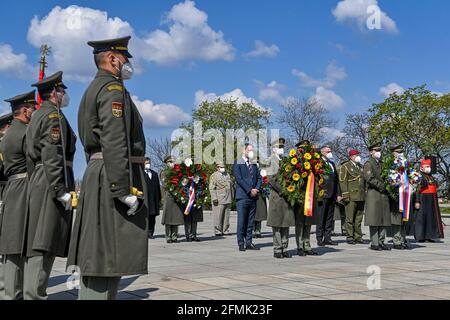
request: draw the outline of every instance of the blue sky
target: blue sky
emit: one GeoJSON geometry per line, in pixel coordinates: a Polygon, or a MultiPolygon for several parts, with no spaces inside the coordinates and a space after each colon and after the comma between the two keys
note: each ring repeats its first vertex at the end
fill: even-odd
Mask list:
{"type": "MultiPolygon", "coordinates": [[[[85,41],[132,33],[133,37],[131,46],[139,72],[127,85],[129,91],[133,94],[146,122],[146,133],[148,137],[168,136],[181,121],[186,121],[198,101],[224,95],[243,99],[252,99],[261,106],[270,107],[276,114],[279,103],[290,97],[317,97],[341,120],[346,113],[364,111],[373,103],[383,100],[385,94],[426,83],[436,92],[448,92],[450,88],[448,55],[450,51],[449,30],[450,2],[442,0],[416,1],[399,0],[393,1],[360,0],[330,1],[215,0],[181,1],[42,1],[3,1],[0,6],[0,100],[28,91],[37,75],[40,44],[47,41],[54,49],[49,61],[49,72],[64,70],[72,104],[65,112],[75,130],[79,100],[95,71],[90,48],[85,41]],[[366,26],[367,15],[366,8],[370,5],[378,5],[381,29],[369,30],[366,26]]],[[[76,175],[81,177],[85,165],[81,145],[78,146],[76,175]]],[[[7,104],[1,104],[3,111],[7,110],[7,104]]]]}

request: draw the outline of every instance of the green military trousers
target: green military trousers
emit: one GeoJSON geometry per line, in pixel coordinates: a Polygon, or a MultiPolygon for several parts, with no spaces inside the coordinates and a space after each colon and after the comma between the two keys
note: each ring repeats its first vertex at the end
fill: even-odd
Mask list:
{"type": "Polygon", "coordinates": [[[5,260],[3,273],[4,279],[4,285],[3,300],[23,300],[23,278],[25,258],[20,255],[15,255],[5,255],[5,260]]]}
{"type": "Polygon", "coordinates": [[[396,245],[403,245],[407,243],[406,236],[406,227],[405,223],[400,224],[402,225],[393,225],[391,226],[393,234],[393,244],[396,245]]]}
{"type": "Polygon", "coordinates": [[[281,252],[287,251],[289,239],[289,227],[273,227],[273,241],[274,253],[283,253],[281,252]]]}
{"type": "Polygon", "coordinates": [[[345,207],[345,211],[346,217],[345,224],[347,235],[347,240],[349,241],[351,240],[358,241],[362,240],[362,227],[361,227],[363,219],[364,213],[364,201],[350,201],[345,207]]]}
{"type": "Polygon", "coordinates": [[[192,215],[185,215],[184,217],[184,221],[185,235],[186,239],[191,239],[196,237],[197,235],[197,222],[192,219],[192,215]]]}
{"type": "Polygon", "coordinates": [[[165,231],[166,239],[168,242],[169,240],[173,241],[178,239],[178,226],[176,225],[167,225],[166,223],[165,227],[165,231]]]}
{"type": "Polygon", "coordinates": [[[261,234],[262,225],[262,221],[255,221],[254,226],[253,234],[257,236],[260,236],[261,234]]]}
{"type": "Polygon", "coordinates": [[[3,300],[4,298],[4,271],[3,256],[1,256],[0,259],[0,300],[3,300]]]}
{"type": "Polygon", "coordinates": [[[297,249],[305,251],[311,251],[310,235],[311,231],[311,226],[300,224],[296,224],[295,229],[295,235],[296,239],[297,249]]]}
{"type": "Polygon", "coordinates": [[[82,276],[80,281],[81,285],[79,292],[79,300],[114,300],[116,299],[120,281],[121,277],[102,277],[82,276]]]}
{"type": "Polygon", "coordinates": [[[369,227],[370,231],[370,235],[371,245],[374,246],[379,246],[383,244],[385,244],[384,243],[386,236],[386,227],[380,226],[371,226],[369,227]]]}
{"type": "Polygon", "coordinates": [[[24,269],[24,281],[23,290],[24,300],[47,300],[47,295],[46,291],[48,286],[48,282],[55,258],[55,256],[47,253],[40,255],[26,258],[24,269]]]}

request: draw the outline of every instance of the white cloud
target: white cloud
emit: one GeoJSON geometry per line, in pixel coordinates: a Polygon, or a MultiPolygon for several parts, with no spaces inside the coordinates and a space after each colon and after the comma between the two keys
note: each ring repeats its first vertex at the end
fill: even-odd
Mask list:
{"type": "Polygon", "coordinates": [[[215,93],[206,93],[202,90],[197,91],[195,94],[195,105],[198,106],[205,101],[212,102],[218,99],[224,100],[222,101],[236,100],[237,104],[241,105],[244,103],[250,103],[257,107],[257,108],[264,109],[255,99],[246,96],[241,89],[237,88],[229,92],[219,95],[215,93]]]}
{"type": "Polygon", "coordinates": [[[255,82],[259,89],[259,99],[263,101],[274,101],[280,104],[284,104],[288,98],[283,97],[281,93],[284,89],[285,91],[285,86],[274,81],[270,82],[269,84],[265,84],[264,82],[256,80],[255,82]]]}
{"type": "Polygon", "coordinates": [[[187,0],[176,5],[167,14],[164,23],[169,26],[169,31],[158,30],[151,32],[148,36],[143,39],[142,56],[147,60],[162,64],[169,64],[180,61],[187,60],[199,60],[210,61],[221,60],[230,61],[234,59],[235,51],[234,47],[224,39],[224,34],[220,31],[214,31],[208,24],[208,15],[195,7],[195,2],[187,0]]]}
{"type": "Polygon", "coordinates": [[[397,84],[398,83],[393,82],[379,89],[379,94],[384,97],[386,98],[393,93],[402,94],[405,90],[404,88],[397,84]]]}
{"type": "Polygon", "coordinates": [[[334,128],[326,127],[324,127],[319,130],[319,134],[325,136],[327,141],[331,141],[339,137],[341,137],[345,136],[345,133],[344,133],[338,129],[334,128]]]}
{"type": "Polygon", "coordinates": [[[24,54],[20,54],[14,53],[13,48],[8,44],[0,44],[0,72],[3,72],[7,73],[12,74],[20,78],[30,79],[37,75],[37,70],[33,75],[33,69],[31,65],[27,61],[27,56],[24,54]]]}
{"type": "Polygon", "coordinates": [[[44,43],[51,46],[51,53],[49,63],[50,68],[54,70],[63,70],[66,77],[82,81],[87,80],[95,73],[95,65],[93,61],[92,48],[87,45],[87,41],[92,40],[113,38],[132,34],[133,30],[129,23],[123,21],[119,18],[110,18],[106,12],[73,5],[63,9],[58,6],[54,7],[48,15],[41,19],[35,16],[32,20],[28,32],[28,41],[34,46],[38,48],[44,43]]]}
{"type": "Polygon", "coordinates": [[[367,9],[375,8],[379,11],[380,24],[380,28],[385,31],[395,33],[398,31],[395,21],[391,18],[384,12],[379,8],[377,0],[343,0],[338,3],[336,7],[332,12],[338,22],[347,22],[354,23],[358,27],[360,31],[364,32],[369,30],[367,26],[367,20],[372,17],[375,12],[367,9]]]}
{"type": "Polygon", "coordinates": [[[171,127],[169,128],[177,127],[184,122],[188,122],[191,118],[191,116],[185,112],[179,107],[175,105],[171,104],[156,104],[152,101],[147,99],[142,101],[136,96],[132,96],[132,98],[144,120],[144,126],[148,128],[171,127]]]}
{"type": "Polygon", "coordinates": [[[345,101],[338,95],[333,91],[320,86],[316,88],[316,91],[312,99],[314,99],[325,107],[326,109],[331,110],[339,109],[345,105],[345,101]]]}
{"type": "Polygon", "coordinates": [[[257,40],[255,42],[255,49],[243,55],[248,58],[264,57],[271,58],[275,58],[278,54],[280,51],[279,47],[277,45],[273,44],[271,46],[267,46],[263,41],[257,40]]]}
{"type": "Polygon", "coordinates": [[[149,33],[143,37],[137,37],[131,24],[118,17],[109,17],[107,12],[74,5],[64,8],[56,6],[43,19],[36,16],[32,19],[28,32],[28,41],[38,49],[44,42],[52,47],[49,65],[54,70],[59,69],[64,70],[66,75],[70,78],[82,81],[90,79],[95,71],[95,66],[93,61],[92,50],[86,43],[91,40],[99,40],[130,35],[134,36],[130,42],[130,50],[135,57],[137,67],[140,61],[150,61],[160,64],[168,64],[183,61],[193,61],[197,60],[206,61],[225,60],[229,61],[233,59],[235,50],[231,44],[225,41],[222,32],[213,30],[207,23],[207,14],[195,7],[195,2],[187,0],[172,7],[165,17],[163,23],[169,27],[168,32],[159,29],[149,33]]]}
{"type": "Polygon", "coordinates": [[[300,80],[305,87],[316,87],[320,86],[326,88],[333,88],[339,80],[344,80],[347,76],[347,75],[344,67],[338,67],[335,61],[331,61],[327,66],[325,72],[325,78],[321,80],[315,79],[309,76],[304,72],[297,69],[292,69],[292,74],[300,79],[300,80]]]}

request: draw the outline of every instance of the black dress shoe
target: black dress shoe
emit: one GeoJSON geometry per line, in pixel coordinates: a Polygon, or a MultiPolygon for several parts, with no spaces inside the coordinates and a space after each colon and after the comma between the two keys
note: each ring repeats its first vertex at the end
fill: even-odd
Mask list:
{"type": "Polygon", "coordinates": [[[335,237],[339,235],[338,234],[334,232],[333,233],[332,231],[331,236],[335,237]]]}
{"type": "Polygon", "coordinates": [[[403,243],[402,246],[405,250],[408,250],[412,248],[407,244],[407,243],[403,243]]]}
{"type": "Polygon", "coordinates": [[[187,238],[186,240],[187,242],[191,242],[194,240],[191,238],[187,238]]]}
{"type": "Polygon", "coordinates": [[[250,243],[250,245],[246,247],[246,250],[260,250],[260,248],[256,247],[256,245],[252,243],[251,245],[250,243]]]}
{"type": "Polygon", "coordinates": [[[321,240],[317,240],[317,245],[321,247],[325,246],[324,242],[321,240]]]}
{"type": "Polygon", "coordinates": [[[239,251],[243,251],[242,252],[247,250],[245,249],[244,245],[239,245],[239,251]]]}
{"type": "Polygon", "coordinates": [[[353,240],[347,240],[347,244],[354,245],[357,243],[353,240]]]}
{"type": "Polygon", "coordinates": [[[319,255],[316,251],[312,250],[307,250],[309,251],[305,251],[306,255],[310,255],[315,256],[319,255]]]}
{"type": "Polygon", "coordinates": [[[149,239],[154,239],[154,234],[153,233],[149,233],[148,236],[149,239]]]}
{"type": "Polygon", "coordinates": [[[201,242],[201,240],[195,236],[192,238],[192,241],[197,242],[201,242]]]}
{"type": "Polygon", "coordinates": [[[291,254],[289,252],[285,251],[282,253],[284,258],[292,258],[291,254]]]}
{"type": "Polygon", "coordinates": [[[284,257],[282,253],[274,253],[274,258],[281,259],[285,258],[284,257]]]}
{"type": "Polygon", "coordinates": [[[391,249],[391,248],[384,244],[380,244],[380,248],[385,251],[390,251],[391,249]]]}
{"type": "Polygon", "coordinates": [[[354,241],[356,242],[354,243],[359,244],[365,244],[365,241],[363,239],[359,239],[354,241]]]}
{"type": "Polygon", "coordinates": [[[297,249],[297,255],[300,256],[305,256],[308,254],[303,250],[301,249],[297,249]]]}
{"type": "Polygon", "coordinates": [[[179,240],[176,239],[172,240],[172,243],[178,243],[178,241],[179,240]]]}
{"type": "Polygon", "coordinates": [[[331,240],[327,240],[329,241],[325,241],[324,244],[326,245],[337,246],[338,244],[339,243],[331,240]]]}
{"type": "Polygon", "coordinates": [[[436,243],[436,241],[432,239],[427,239],[426,242],[432,243],[436,243]]]}
{"type": "Polygon", "coordinates": [[[371,250],[378,251],[382,251],[383,249],[381,247],[372,245],[368,248],[371,250]]]}
{"type": "Polygon", "coordinates": [[[401,245],[394,245],[393,248],[397,250],[404,250],[404,247],[401,245]]]}
{"type": "Polygon", "coordinates": [[[425,243],[426,240],[418,240],[419,243],[425,243]]]}
{"type": "Polygon", "coordinates": [[[167,240],[167,243],[170,244],[172,243],[172,240],[167,240]]]}

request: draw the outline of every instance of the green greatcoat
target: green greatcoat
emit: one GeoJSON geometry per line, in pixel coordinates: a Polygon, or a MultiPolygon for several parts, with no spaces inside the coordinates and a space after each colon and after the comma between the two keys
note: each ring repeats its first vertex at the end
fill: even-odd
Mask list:
{"type": "Polygon", "coordinates": [[[26,124],[16,119],[14,119],[2,142],[3,157],[4,163],[4,171],[9,180],[5,188],[3,200],[3,211],[0,233],[0,253],[6,255],[17,255],[22,253],[23,245],[23,236],[25,232],[25,220],[27,212],[27,201],[28,179],[26,176],[13,179],[16,174],[27,174],[26,146],[25,141],[25,136],[27,128],[26,124]]]}
{"type": "Polygon", "coordinates": [[[145,197],[144,202],[140,199],[140,206],[134,215],[128,216],[129,207],[117,199],[130,194],[131,186],[147,194],[147,187],[144,178],[145,139],[143,129],[143,121],[130,95],[114,75],[106,70],[99,70],[95,78],[88,87],[81,101],[78,114],[79,135],[88,159],[94,154],[102,153],[102,158],[89,160],[83,179],[75,223],[71,240],[67,266],[79,266],[82,277],[117,277],[147,273],[148,253],[148,212],[145,197]],[[132,161],[132,185],[130,184],[129,169],[129,154],[127,136],[130,141],[132,161]]]}
{"type": "Polygon", "coordinates": [[[165,175],[163,170],[160,174],[160,179],[163,187],[162,194],[163,192],[164,202],[163,213],[161,219],[162,225],[168,225],[175,226],[184,225],[184,210],[183,206],[175,201],[173,197],[164,186],[165,186],[165,175]]]}
{"type": "Polygon", "coordinates": [[[260,222],[267,220],[267,205],[266,198],[261,194],[259,194],[256,206],[256,212],[255,221],[260,222]]]}
{"type": "Polygon", "coordinates": [[[57,198],[74,190],[74,178],[72,166],[70,166],[74,158],[76,143],[76,137],[62,111],[58,116],[56,106],[48,101],[44,101],[39,110],[35,111],[28,126],[26,137],[27,160],[34,168],[29,180],[28,195],[29,202],[26,222],[26,232],[24,242],[24,253],[29,257],[40,255],[44,253],[61,257],[66,257],[69,243],[72,223],[72,213],[66,211],[63,205],[57,198]],[[64,162],[62,152],[62,138],[65,142],[66,161],[68,165],[64,171],[64,162]],[[65,185],[65,171],[67,172],[67,189],[65,185]],[[60,129],[59,116],[61,120],[62,127],[60,129]]]}
{"type": "Polygon", "coordinates": [[[282,195],[282,187],[279,180],[279,174],[274,174],[276,175],[269,176],[269,183],[271,187],[271,190],[269,198],[269,206],[267,222],[267,226],[271,227],[282,228],[290,227],[295,226],[295,215],[294,208],[286,201],[282,195]]]}
{"type": "Polygon", "coordinates": [[[385,186],[385,184],[381,177],[381,163],[372,157],[365,163],[363,171],[367,189],[365,207],[365,226],[391,226],[391,216],[389,204],[389,198],[385,186]]]}

